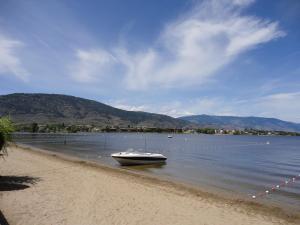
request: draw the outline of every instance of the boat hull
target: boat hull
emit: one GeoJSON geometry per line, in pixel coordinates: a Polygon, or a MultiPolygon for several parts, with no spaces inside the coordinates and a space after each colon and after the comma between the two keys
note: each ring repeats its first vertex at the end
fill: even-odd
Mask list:
{"type": "Polygon", "coordinates": [[[116,157],[114,156],[112,157],[122,165],[124,166],[135,165],[141,165],[156,164],[160,164],[165,163],[166,159],[167,158],[156,158],[138,157],[131,157],[133,158],[127,157],[116,157]]]}

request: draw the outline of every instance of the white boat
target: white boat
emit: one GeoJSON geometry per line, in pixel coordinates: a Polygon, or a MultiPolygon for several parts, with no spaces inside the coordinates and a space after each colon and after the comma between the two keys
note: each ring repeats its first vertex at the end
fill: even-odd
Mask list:
{"type": "Polygon", "coordinates": [[[168,138],[173,138],[173,136],[172,135],[168,135],[168,138]]]}
{"type": "Polygon", "coordinates": [[[111,154],[111,157],[115,159],[117,161],[122,165],[137,165],[156,164],[160,164],[165,162],[167,158],[164,155],[156,153],[152,153],[134,152],[118,152],[120,153],[115,153],[111,154]]]}

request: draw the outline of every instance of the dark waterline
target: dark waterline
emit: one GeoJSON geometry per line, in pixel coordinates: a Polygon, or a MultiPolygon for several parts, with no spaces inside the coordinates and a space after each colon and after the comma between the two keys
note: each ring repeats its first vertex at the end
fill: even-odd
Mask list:
{"type": "MultiPolygon", "coordinates": [[[[167,134],[123,133],[102,133],[88,134],[16,134],[14,138],[16,142],[42,148],[48,150],[77,156],[86,159],[96,161],[118,167],[120,166],[110,157],[111,153],[132,149],[142,151],[161,153],[168,157],[167,164],[153,167],[131,167],[130,169],[167,177],[209,188],[213,188],[240,195],[250,199],[252,195],[263,192],[273,186],[299,175],[300,171],[300,137],[266,136],[227,136],[184,134],[173,135],[173,138],[168,138],[167,134]]],[[[262,198],[258,197],[257,201],[267,202],[279,206],[297,210],[300,209],[300,177],[297,177],[296,182],[292,182],[286,186],[262,198]]]]}

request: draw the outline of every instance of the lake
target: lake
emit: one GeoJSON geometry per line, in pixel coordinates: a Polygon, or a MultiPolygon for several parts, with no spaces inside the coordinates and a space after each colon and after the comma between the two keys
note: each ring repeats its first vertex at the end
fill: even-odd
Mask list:
{"type": "Polygon", "coordinates": [[[89,160],[100,162],[115,167],[121,167],[110,157],[111,153],[132,149],[145,152],[154,152],[161,153],[168,157],[167,164],[158,166],[145,166],[125,167],[125,169],[135,170],[180,181],[199,186],[206,190],[216,190],[246,198],[252,199],[255,194],[255,201],[263,202],[289,209],[300,210],[300,137],[276,136],[241,136],[219,135],[187,134],[173,134],[173,138],[167,138],[168,134],[146,133],[82,133],[80,134],[15,134],[13,138],[16,142],[57,152],[68,154],[89,160]],[[269,190],[269,194],[265,194],[265,190],[269,190]],[[271,187],[277,189],[272,192],[271,187]]]}

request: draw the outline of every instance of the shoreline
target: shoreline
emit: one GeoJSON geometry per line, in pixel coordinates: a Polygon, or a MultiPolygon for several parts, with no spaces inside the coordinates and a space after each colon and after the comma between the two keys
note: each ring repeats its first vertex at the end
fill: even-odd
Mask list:
{"type": "MultiPolygon", "coordinates": [[[[48,151],[38,148],[19,145],[11,144],[9,148],[9,154],[7,161],[9,160],[10,155],[12,155],[11,151],[19,151],[29,157],[38,157],[38,159],[42,159],[51,165],[52,162],[66,166],[66,168],[79,167],[80,172],[87,171],[98,174],[103,173],[108,181],[111,178],[118,179],[113,182],[123,181],[121,182],[127,181],[136,183],[152,190],[166,193],[174,198],[188,198],[190,202],[197,200],[205,205],[204,203],[226,207],[228,207],[246,215],[259,215],[263,217],[267,217],[273,220],[282,220],[286,223],[295,224],[300,221],[300,215],[285,211],[277,206],[269,206],[259,203],[242,199],[230,199],[218,194],[207,192],[200,188],[195,186],[189,185],[188,184],[159,177],[120,168],[116,168],[96,162],[85,160],[77,157],[55,152],[48,151]]],[[[3,207],[5,217],[8,211],[8,221],[10,221],[10,210],[5,208],[5,204],[0,203],[1,210],[3,207]]],[[[32,171],[24,174],[19,173],[15,175],[23,175],[30,174],[31,176],[36,174],[43,178],[42,174],[39,175],[39,171],[32,171]]],[[[0,199],[3,199],[5,192],[0,192],[0,199]]],[[[133,185],[130,183],[126,183],[126,185],[133,185]]],[[[41,168],[40,172],[43,172],[43,168],[41,168]]],[[[112,199],[117,198],[114,195],[112,199]]],[[[21,158],[16,161],[22,160],[21,158]]],[[[57,169],[53,169],[54,172],[57,169]]],[[[15,191],[11,191],[10,194],[15,191]]],[[[188,201],[184,203],[187,204],[188,201]]]]}
{"type": "MultiPolygon", "coordinates": [[[[171,134],[176,135],[206,135],[225,136],[252,136],[257,137],[255,136],[262,137],[300,137],[300,133],[295,132],[299,135],[283,134],[237,134],[239,135],[233,134],[221,134],[217,133],[213,134],[201,133],[194,132],[196,133],[187,133],[183,132],[179,133],[165,132],[145,132],[141,131],[137,132],[123,131],[119,131],[99,132],[78,132],[74,133],[58,132],[29,132],[20,131],[13,133],[16,134],[28,134],[33,135],[31,134],[46,135],[52,134],[63,135],[73,135],[92,134],[111,134],[115,133],[142,134],[165,134],[167,135],[171,133],[171,134]]],[[[277,131],[280,132],[282,131],[277,131]]]]}
{"type": "Polygon", "coordinates": [[[98,167],[105,170],[110,170],[114,172],[118,172],[132,176],[138,176],[145,179],[151,180],[158,183],[165,182],[173,187],[177,187],[180,189],[190,190],[192,193],[196,193],[198,195],[204,195],[210,198],[213,198],[217,200],[230,201],[230,203],[234,203],[250,205],[255,205],[278,210],[283,212],[283,214],[294,215],[298,213],[297,209],[283,205],[281,207],[271,202],[265,201],[261,201],[251,198],[251,194],[247,196],[236,192],[206,185],[204,185],[194,182],[190,182],[186,180],[172,177],[160,174],[152,174],[145,172],[142,170],[136,169],[129,167],[120,166],[118,167],[107,164],[98,160],[94,160],[91,158],[82,158],[73,154],[63,153],[29,145],[20,143],[14,143],[13,145],[17,146],[17,147],[33,151],[39,153],[49,155],[61,159],[72,162],[85,164],[94,167],[98,167]],[[210,191],[206,191],[207,188],[210,191]]]}

